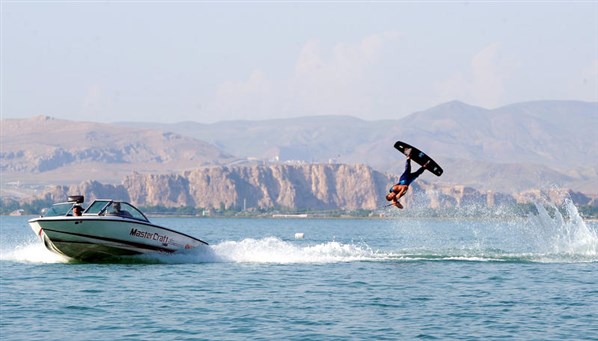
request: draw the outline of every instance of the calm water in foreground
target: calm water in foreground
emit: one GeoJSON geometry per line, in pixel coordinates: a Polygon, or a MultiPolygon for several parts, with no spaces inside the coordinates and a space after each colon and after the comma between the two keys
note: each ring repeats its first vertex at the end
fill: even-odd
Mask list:
{"type": "Polygon", "coordinates": [[[572,204],[565,204],[569,218],[544,214],[535,217],[516,219],[437,220],[396,218],[372,220],[153,218],[153,222],[180,230],[208,241],[211,247],[181,255],[161,255],[128,258],[101,264],[70,262],[46,251],[27,225],[27,217],[1,217],[0,340],[344,340],[458,339],[585,340],[598,338],[598,224],[581,220],[572,204]],[[303,239],[294,239],[297,232],[305,233],[303,239]]]}

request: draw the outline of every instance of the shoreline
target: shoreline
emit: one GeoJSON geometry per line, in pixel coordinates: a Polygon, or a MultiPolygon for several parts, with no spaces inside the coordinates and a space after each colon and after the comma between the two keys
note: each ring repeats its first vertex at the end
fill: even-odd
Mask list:
{"type": "MultiPolygon", "coordinates": [[[[483,215],[477,216],[465,215],[441,216],[403,215],[394,214],[388,215],[359,216],[343,215],[300,214],[271,214],[249,215],[213,215],[209,216],[165,214],[152,214],[150,213],[146,214],[150,219],[157,218],[185,218],[208,219],[260,219],[283,220],[308,220],[312,219],[333,220],[343,220],[347,219],[360,220],[414,220],[418,219],[425,220],[453,220],[476,221],[496,221],[514,219],[524,220],[527,216],[517,215],[489,216],[483,215]]],[[[9,217],[32,219],[40,216],[38,215],[28,215],[0,215],[0,218],[9,217]]],[[[598,223],[598,217],[581,217],[584,222],[598,223]]]]}

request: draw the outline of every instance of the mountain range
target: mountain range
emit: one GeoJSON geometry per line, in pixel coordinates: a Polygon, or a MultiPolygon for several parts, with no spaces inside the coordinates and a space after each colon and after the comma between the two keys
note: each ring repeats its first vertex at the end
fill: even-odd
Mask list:
{"type": "Polygon", "coordinates": [[[380,171],[400,174],[404,166],[404,157],[393,149],[394,142],[400,140],[416,146],[430,155],[446,170],[443,176],[433,181],[459,184],[486,190],[518,191],[524,189],[554,186],[561,186],[588,193],[598,193],[598,103],[574,101],[538,101],[513,104],[495,109],[487,109],[453,101],[395,120],[367,121],[347,116],[326,116],[258,121],[224,121],[212,124],[185,122],[173,124],[138,123],[119,123],[123,125],[150,128],[174,132],[210,143],[229,154],[263,160],[318,162],[334,162],[352,164],[366,164],[380,171]]]}
{"type": "Polygon", "coordinates": [[[381,172],[398,175],[402,172],[405,158],[393,148],[394,141],[401,140],[416,146],[429,154],[445,169],[444,175],[438,178],[430,174],[423,175],[427,182],[470,186],[477,189],[510,192],[536,188],[561,187],[592,194],[598,193],[598,103],[574,101],[539,101],[519,103],[493,109],[487,109],[453,101],[395,120],[379,120],[369,121],[347,116],[325,116],[255,121],[222,121],[211,124],[188,122],[169,124],[146,122],[126,122],[108,123],[59,120],[48,116],[39,116],[26,119],[3,119],[1,133],[2,186],[11,194],[9,183],[22,185],[75,184],[85,180],[94,180],[117,184],[132,173],[151,174],[175,173],[205,167],[219,167],[245,164],[312,163],[365,164],[381,172]]]}

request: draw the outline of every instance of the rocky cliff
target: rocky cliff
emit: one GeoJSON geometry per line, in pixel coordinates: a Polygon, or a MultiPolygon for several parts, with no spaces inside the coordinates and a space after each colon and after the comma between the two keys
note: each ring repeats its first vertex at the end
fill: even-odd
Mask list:
{"type": "MultiPolygon", "coordinates": [[[[56,201],[63,201],[68,194],[84,194],[88,200],[99,198],[111,198],[129,201],[140,206],[189,207],[213,209],[225,209],[255,211],[272,209],[329,210],[337,209],[354,210],[361,209],[372,210],[382,207],[386,204],[384,197],[389,186],[397,180],[397,176],[380,173],[365,165],[325,164],[275,165],[225,167],[206,167],[178,173],[155,175],[135,173],[125,177],[121,185],[105,184],[95,181],[86,181],[77,185],[52,187],[42,194],[41,198],[56,201]]],[[[471,204],[489,206],[496,206],[539,199],[557,201],[568,195],[581,205],[596,204],[596,200],[581,194],[558,190],[538,191],[510,194],[487,191],[483,192],[464,186],[428,183],[425,175],[414,183],[404,199],[407,207],[416,203],[418,207],[444,208],[463,207],[471,204]]]]}
{"type": "MultiPolygon", "coordinates": [[[[362,163],[384,172],[402,172],[404,158],[391,147],[398,139],[418,147],[433,157],[445,170],[443,177],[434,180],[446,184],[457,183],[481,190],[520,191],[555,184],[591,195],[598,194],[598,140],[595,135],[598,124],[598,103],[573,101],[542,101],[524,102],[493,109],[487,109],[453,101],[396,120],[366,121],[351,117],[333,116],[257,121],[227,121],[208,124],[189,122],[174,124],[147,124],[150,128],[165,130],[206,141],[233,155],[256,158],[262,160],[302,160],[308,162],[326,162],[331,159],[344,163],[362,163]]],[[[134,126],[144,125],[136,122],[134,126]]]]}
{"type": "MultiPolygon", "coordinates": [[[[138,173],[127,176],[121,185],[104,185],[97,182],[85,182],[79,185],[67,187],[58,187],[58,193],[67,190],[72,193],[85,193],[90,199],[102,196],[107,192],[112,192],[122,198],[142,206],[149,206],[215,208],[257,210],[277,208],[290,209],[373,209],[382,204],[380,193],[384,192],[391,181],[390,177],[363,165],[314,164],[306,165],[277,165],[266,166],[224,167],[211,167],[201,168],[177,174],[151,175],[138,173]]],[[[56,196],[56,191],[52,191],[52,197],[56,196]]]]}
{"type": "Polygon", "coordinates": [[[459,102],[449,102],[397,120],[366,121],[346,116],[325,116],[256,121],[224,121],[211,124],[184,122],[173,124],[142,123],[116,124],[62,120],[40,115],[27,119],[0,119],[0,169],[3,185],[11,190],[1,194],[13,198],[27,194],[16,190],[52,184],[76,184],[89,179],[117,185],[133,171],[143,174],[177,173],[202,167],[245,164],[282,163],[286,162],[364,164],[385,173],[401,173],[405,158],[392,147],[397,140],[405,141],[420,148],[433,157],[445,170],[443,176],[432,181],[448,186],[458,184],[484,191],[490,190],[509,192],[540,188],[554,184],[593,196],[598,195],[598,140],[595,135],[598,124],[598,103],[573,101],[538,101],[519,103],[495,109],[486,109],[459,102]]]}

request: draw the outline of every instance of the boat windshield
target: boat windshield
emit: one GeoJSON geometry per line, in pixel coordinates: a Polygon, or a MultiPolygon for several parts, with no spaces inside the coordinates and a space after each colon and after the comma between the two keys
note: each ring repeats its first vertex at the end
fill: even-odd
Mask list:
{"type": "Polygon", "coordinates": [[[93,214],[98,215],[112,202],[109,200],[95,200],[87,209],[84,213],[85,214],[93,214]]]}
{"type": "Polygon", "coordinates": [[[144,221],[148,221],[147,217],[140,211],[129,203],[116,201],[111,203],[106,209],[106,215],[110,215],[123,217],[136,219],[144,221]]]}
{"type": "Polygon", "coordinates": [[[73,206],[73,203],[65,202],[67,203],[59,203],[55,204],[48,208],[43,210],[42,212],[42,216],[44,217],[59,216],[66,216],[73,206]]]}
{"type": "MultiPolygon", "coordinates": [[[[143,221],[149,222],[146,216],[134,206],[126,202],[107,200],[96,200],[82,213],[85,215],[97,215],[116,216],[135,219],[143,221]]],[[[71,210],[74,205],[75,204],[67,202],[68,203],[58,203],[53,205],[49,208],[43,210],[41,215],[45,217],[52,216],[62,216],[71,215],[71,210]]]]}

